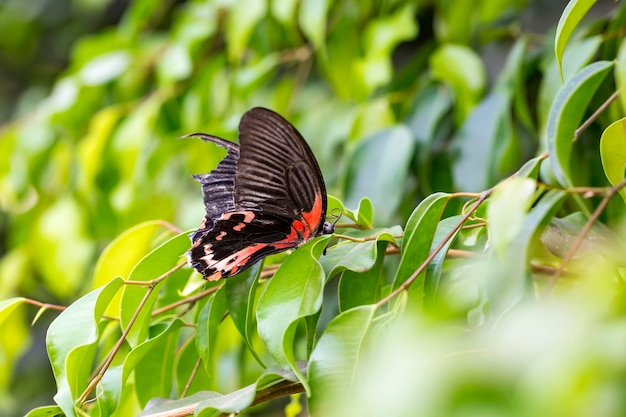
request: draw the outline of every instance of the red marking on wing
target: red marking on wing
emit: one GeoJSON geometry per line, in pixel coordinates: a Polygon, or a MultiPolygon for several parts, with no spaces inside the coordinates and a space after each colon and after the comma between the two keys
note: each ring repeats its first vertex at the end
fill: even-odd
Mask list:
{"type": "Polygon", "coordinates": [[[312,209],[308,212],[302,212],[302,217],[305,221],[294,220],[291,225],[291,232],[287,237],[280,241],[272,243],[271,246],[282,249],[285,249],[298,246],[309,239],[319,223],[322,213],[322,197],[317,195],[312,209]]]}
{"type": "Polygon", "coordinates": [[[217,261],[213,261],[213,252],[202,258],[207,264],[209,268],[212,268],[218,270],[213,274],[205,278],[210,281],[219,280],[223,275],[230,276],[236,274],[243,266],[248,264],[253,255],[260,250],[268,246],[275,246],[263,243],[256,243],[217,261]]]}
{"type": "Polygon", "coordinates": [[[317,194],[311,211],[302,213],[302,216],[305,221],[307,225],[309,230],[309,234],[314,232],[315,229],[319,223],[321,219],[322,215],[322,196],[319,194],[317,194]]]}
{"type": "Polygon", "coordinates": [[[222,220],[226,220],[230,219],[233,215],[239,214],[244,216],[243,222],[246,223],[251,223],[252,221],[255,217],[255,213],[253,211],[249,211],[245,210],[247,211],[240,211],[228,212],[223,214],[220,219],[222,220]]]}

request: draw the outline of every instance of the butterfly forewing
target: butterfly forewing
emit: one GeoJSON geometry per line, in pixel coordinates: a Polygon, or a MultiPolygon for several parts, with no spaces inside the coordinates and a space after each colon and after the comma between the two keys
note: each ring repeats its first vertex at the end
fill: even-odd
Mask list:
{"type": "MultiPolygon", "coordinates": [[[[326,192],[321,171],[309,146],[296,129],[278,114],[264,108],[255,108],[243,115],[239,128],[239,136],[241,151],[236,182],[235,200],[241,208],[259,209],[266,213],[295,219],[302,218],[301,213],[310,211],[315,207],[316,198],[321,197],[323,203],[319,214],[322,224],[326,213],[326,192]]],[[[316,231],[320,225],[316,223],[310,226],[316,231]]]]}
{"type": "Polygon", "coordinates": [[[310,148],[296,129],[278,114],[264,108],[254,108],[243,115],[239,128],[240,146],[210,135],[200,134],[191,135],[217,144],[228,149],[227,155],[211,173],[194,176],[202,185],[205,206],[207,214],[200,228],[191,235],[192,247],[188,254],[189,263],[209,280],[216,280],[237,274],[269,254],[277,253],[300,245],[309,239],[322,233],[327,204],[325,187],[320,169],[310,148]]]}

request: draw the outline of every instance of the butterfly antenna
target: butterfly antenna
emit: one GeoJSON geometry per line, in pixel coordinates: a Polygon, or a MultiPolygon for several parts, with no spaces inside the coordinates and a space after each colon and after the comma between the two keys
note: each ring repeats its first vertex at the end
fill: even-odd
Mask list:
{"type": "Polygon", "coordinates": [[[331,216],[335,218],[334,222],[332,224],[334,229],[335,226],[341,218],[343,214],[340,208],[336,207],[330,211],[331,216]]]}

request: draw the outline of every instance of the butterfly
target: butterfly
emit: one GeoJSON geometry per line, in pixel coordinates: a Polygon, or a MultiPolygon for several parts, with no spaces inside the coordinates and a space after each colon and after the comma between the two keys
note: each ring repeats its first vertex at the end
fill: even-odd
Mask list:
{"type": "Polygon", "coordinates": [[[227,149],[227,154],[214,170],[207,174],[197,174],[192,177],[201,183],[206,214],[199,228],[189,235],[193,245],[187,254],[188,263],[208,280],[216,280],[234,275],[241,272],[266,256],[301,246],[305,242],[320,235],[333,233],[334,225],[326,221],[327,201],[326,189],[320,168],[309,146],[294,126],[274,111],[258,106],[245,113],[239,122],[239,145],[215,136],[202,133],[189,134],[185,137],[196,137],[227,149]]]}

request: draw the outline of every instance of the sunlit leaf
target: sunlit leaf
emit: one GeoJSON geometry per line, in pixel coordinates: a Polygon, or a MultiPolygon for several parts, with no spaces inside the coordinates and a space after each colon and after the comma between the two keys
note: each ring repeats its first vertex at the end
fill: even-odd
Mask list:
{"type": "Polygon", "coordinates": [[[46,340],[46,346],[57,384],[57,392],[54,397],[55,401],[67,416],[75,416],[74,402],[87,386],[92,368],[92,361],[96,352],[98,337],[100,332],[98,324],[107,306],[124,281],[118,278],[110,281],[106,286],[94,290],[73,303],[54,320],[48,329],[46,340]]]}
{"type": "Polygon", "coordinates": [[[574,133],[580,123],[585,110],[600,84],[615,64],[611,61],[599,61],[588,65],[562,87],[554,102],[549,115],[547,126],[547,138],[551,164],[554,174],[561,185],[566,186],[573,186],[571,175],[570,158],[573,145],[574,133]]]}
{"type": "Polygon", "coordinates": [[[196,326],[196,336],[195,341],[199,356],[202,358],[204,366],[208,373],[213,369],[213,353],[215,350],[215,341],[218,328],[227,310],[226,292],[222,286],[207,302],[199,314],[196,326]]]}
{"type": "Polygon", "coordinates": [[[509,246],[516,235],[520,232],[524,222],[524,218],[532,203],[536,188],[536,184],[534,180],[525,178],[514,178],[507,181],[500,183],[495,189],[489,201],[487,209],[487,217],[491,239],[493,245],[496,252],[501,255],[509,246]]]}
{"type": "Polygon", "coordinates": [[[570,0],[560,18],[557,27],[555,38],[555,54],[561,75],[562,77],[562,58],[565,47],[571,35],[588,10],[595,4],[596,0],[570,0]]]}
{"type": "MultiPolygon", "coordinates": [[[[436,193],[424,199],[411,215],[406,225],[402,245],[402,253],[399,265],[393,281],[393,287],[397,288],[413,274],[426,259],[429,254],[438,223],[449,198],[448,194],[440,193],[436,193]]],[[[423,279],[425,272],[424,270],[419,277],[413,283],[409,289],[410,299],[418,305],[422,304],[424,283],[423,279]]]]}
{"type": "Polygon", "coordinates": [[[475,52],[468,48],[460,45],[445,44],[432,54],[430,58],[430,64],[434,79],[447,83],[453,91],[458,107],[455,112],[455,119],[458,124],[462,123],[478,102],[483,92],[486,82],[486,76],[483,64],[475,52]]]}
{"type": "MultiPolygon", "coordinates": [[[[615,186],[624,180],[626,167],[626,117],[613,123],[604,130],[600,140],[600,154],[605,174],[611,185],[615,186]]],[[[626,202],[626,192],[623,187],[618,191],[626,202]]]]}
{"type": "Polygon", "coordinates": [[[258,331],[269,352],[280,365],[290,367],[299,377],[306,387],[306,382],[296,366],[296,362],[294,340],[297,323],[305,317],[315,314],[321,308],[324,279],[323,269],[317,260],[325,248],[330,236],[325,236],[314,240],[301,247],[287,258],[282,264],[267,285],[259,300],[257,312],[258,331]]]}
{"type": "MultiPolygon", "coordinates": [[[[165,242],[143,257],[133,268],[129,276],[130,281],[149,281],[158,278],[179,264],[181,258],[190,246],[189,238],[186,233],[181,233],[165,242]]],[[[150,319],[151,310],[159,294],[159,290],[165,283],[164,279],[156,285],[154,290],[147,299],[127,337],[127,341],[133,346],[145,340],[147,336],[150,319]]],[[[125,285],[120,304],[120,324],[122,328],[126,328],[148,291],[148,286],[125,285]]],[[[178,270],[166,279],[173,279],[176,274],[189,275],[188,271],[178,270]]]]}
{"type": "Polygon", "coordinates": [[[357,368],[360,358],[363,354],[364,342],[373,320],[377,308],[373,305],[366,305],[346,311],[335,317],[329,324],[320,339],[311,356],[308,373],[311,389],[311,395],[309,399],[309,410],[312,415],[327,415],[326,409],[334,410],[335,402],[341,401],[351,389],[357,377],[357,368]],[[345,394],[341,396],[337,396],[338,391],[345,394]]]}

